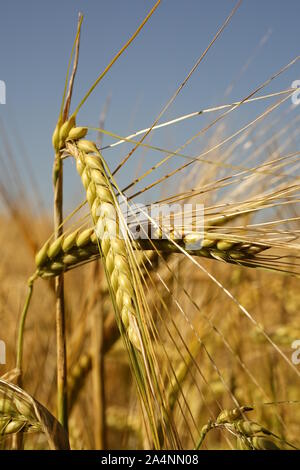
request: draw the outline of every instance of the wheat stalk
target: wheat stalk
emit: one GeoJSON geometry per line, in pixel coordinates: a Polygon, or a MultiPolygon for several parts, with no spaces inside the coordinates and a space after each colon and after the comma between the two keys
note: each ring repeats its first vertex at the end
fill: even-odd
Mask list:
{"type": "Polygon", "coordinates": [[[108,176],[106,165],[95,144],[87,140],[70,141],[66,139],[66,151],[75,158],[77,170],[82,179],[90,209],[93,222],[97,229],[97,242],[102,258],[118,325],[130,355],[131,365],[134,369],[140,396],[148,418],[145,424],[151,433],[153,440],[153,445],[160,449],[165,439],[173,446],[179,443],[173,425],[169,420],[166,401],[156,369],[157,365],[157,359],[152,348],[148,322],[152,321],[141,291],[141,285],[139,267],[134,255],[130,241],[130,236],[126,232],[124,239],[121,235],[119,218],[114,217],[120,214],[120,209],[108,176]]]}

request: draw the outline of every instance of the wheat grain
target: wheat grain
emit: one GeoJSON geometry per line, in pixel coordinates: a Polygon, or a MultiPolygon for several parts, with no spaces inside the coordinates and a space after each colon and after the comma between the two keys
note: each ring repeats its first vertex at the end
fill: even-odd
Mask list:
{"type": "Polygon", "coordinates": [[[275,442],[269,439],[267,439],[263,437],[256,437],[258,436],[250,437],[240,436],[238,437],[237,438],[237,449],[240,450],[281,450],[275,443],[275,442]]]}
{"type": "Polygon", "coordinates": [[[227,409],[221,411],[218,416],[216,421],[218,424],[222,424],[231,423],[243,417],[244,413],[254,410],[253,409],[252,407],[243,406],[245,407],[236,408],[231,410],[227,410],[227,409]]]}

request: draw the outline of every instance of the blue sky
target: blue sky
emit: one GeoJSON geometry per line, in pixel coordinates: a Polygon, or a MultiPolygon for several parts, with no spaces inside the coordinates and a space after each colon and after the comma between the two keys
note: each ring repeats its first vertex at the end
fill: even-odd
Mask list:
{"type": "MultiPolygon", "coordinates": [[[[84,14],[79,66],[73,104],[77,104],[94,80],[136,28],[154,2],[149,0],[43,0],[11,0],[1,3],[0,32],[0,79],[5,81],[7,89],[7,105],[0,105],[0,116],[9,135],[14,141],[15,131],[20,134],[40,182],[44,199],[48,205],[51,200],[51,173],[53,153],[51,147],[51,135],[57,118],[69,54],[72,46],[79,10],[84,14]]],[[[107,96],[111,95],[111,102],[105,128],[124,136],[135,130],[150,125],[188,72],[235,4],[232,0],[163,0],[160,6],[142,32],[95,91],[78,116],[78,124],[97,125],[100,113],[107,96]]],[[[245,0],[231,22],[165,116],[166,119],[203,108],[241,98],[300,53],[299,24],[300,0],[245,0]],[[231,83],[235,84],[231,93],[225,100],[224,93],[231,83]],[[248,60],[250,66],[241,73],[248,60]],[[262,37],[266,39],[261,46],[262,37]]],[[[172,149],[199,129],[200,121],[193,121],[156,134],[152,142],[172,149]]],[[[79,198],[82,193],[72,163],[67,163],[65,175],[67,204],[79,198]]],[[[268,88],[266,92],[288,88],[293,80],[300,79],[300,67],[298,63],[268,88]]],[[[138,154],[120,176],[121,186],[139,171],[139,158],[138,154]]],[[[107,160],[114,167],[127,148],[119,146],[118,152],[105,153],[107,160]]],[[[23,161],[22,153],[18,148],[14,148],[21,169],[23,161]]],[[[143,159],[152,159],[152,152],[147,152],[143,159]]],[[[249,117],[254,110],[248,107],[249,117]]]]}

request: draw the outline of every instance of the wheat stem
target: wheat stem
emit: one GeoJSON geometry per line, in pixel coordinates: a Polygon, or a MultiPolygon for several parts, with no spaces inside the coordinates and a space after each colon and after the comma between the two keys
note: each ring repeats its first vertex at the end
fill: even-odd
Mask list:
{"type": "Polygon", "coordinates": [[[24,306],[19,323],[18,332],[17,347],[17,351],[16,368],[19,370],[18,385],[22,386],[23,359],[23,353],[24,335],[24,331],[26,319],[30,303],[32,297],[34,280],[35,280],[35,276],[32,276],[28,282],[28,291],[24,306]]]}
{"type": "MultiPolygon", "coordinates": [[[[79,55],[80,33],[83,16],[79,14],[76,37],[74,43],[71,55],[72,58],[74,48],[76,48],[72,72],[69,83],[67,98],[64,104],[62,116],[60,115],[53,137],[53,144],[55,152],[55,156],[53,174],[54,198],[54,231],[55,239],[57,239],[62,235],[63,213],[63,167],[60,150],[64,145],[64,137],[75,123],[75,119],[73,115],[68,121],[69,110],[72,96],[74,81],[77,69],[79,55]]],[[[57,404],[58,418],[65,430],[68,431],[68,416],[67,393],[67,365],[66,342],[65,319],[64,288],[63,271],[55,280],[56,310],[56,329],[57,351],[57,404]]],[[[64,91],[63,101],[64,103],[66,87],[64,91]]],[[[68,71],[70,66],[70,61],[68,71]]]]}

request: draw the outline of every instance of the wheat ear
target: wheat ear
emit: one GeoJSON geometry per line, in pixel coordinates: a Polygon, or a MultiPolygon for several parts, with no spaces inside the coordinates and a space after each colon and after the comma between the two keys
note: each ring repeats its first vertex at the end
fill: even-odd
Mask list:
{"type": "MultiPolygon", "coordinates": [[[[178,246],[184,248],[187,253],[194,256],[199,256],[226,262],[233,264],[242,264],[246,265],[249,260],[255,260],[256,255],[269,248],[269,245],[237,241],[221,238],[208,232],[203,235],[197,232],[189,233],[184,233],[178,234],[170,233],[170,240],[166,239],[145,239],[135,240],[132,244],[135,249],[140,250],[156,250],[167,254],[170,253],[181,252],[178,246]]],[[[94,260],[100,257],[97,237],[93,228],[88,228],[83,230],[79,229],[69,234],[63,234],[57,239],[52,242],[46,242],[39,251],[36,256],[36,262],[37,272],[39,276],[45,278],[55,276],[62,272],[67,271],[80,265],[94,260]]],[[[255,264],[250,265],[255,267],[255,264]]]]}
{"type": "Polygon", "coordinates": [[[137,338],[135,317],[136,317],[135,307],[136,303],[132,275],[129,267],[127,250],[125,240],[120,237],[119,223],[115,216],[116,212],[116,203],[114,193],[108,178],[100,155],[95,144],[86,140],[80,140],[76,143],[67,141],[66,145],[66,149],[71,155],[75,157],[77,170],[80,175],[86,191],[87,200],[89,204],[94,225],[101,231],[101,237],[97,238],[97,243],[103,257],[105,270],[109,279],[115,303],[120,314],[120,317],[129,339],[137,348],[140,340],[137,338]]]}
{"type": "Polygon", "coordinates": [[[200,448],[208,432],[213,429],[224,428],[232,434],[236,436],[237,440],[237,448],[240,450],[280,450],[281,448],[277,445],[279,442],[288,446],[288,447],[296,449],[294,445],[276,435],[258,423],[247,419],[245,414],[254,409],[248,406],[243,406],[241,407],[228,410],[226,409],[221,411],[215,422],[211,421],[203,427],[200,433],[200,437],[196,449],[200,448]]]}
{"type": "Polygon", "coordinates": [[[41,427],[35,416],[33,408],[16,397],[12,398],[6,396],[0,399],[0,435],[6,435],[13,434],[21,432],[28,432],[41,431],[41,427]]]}

